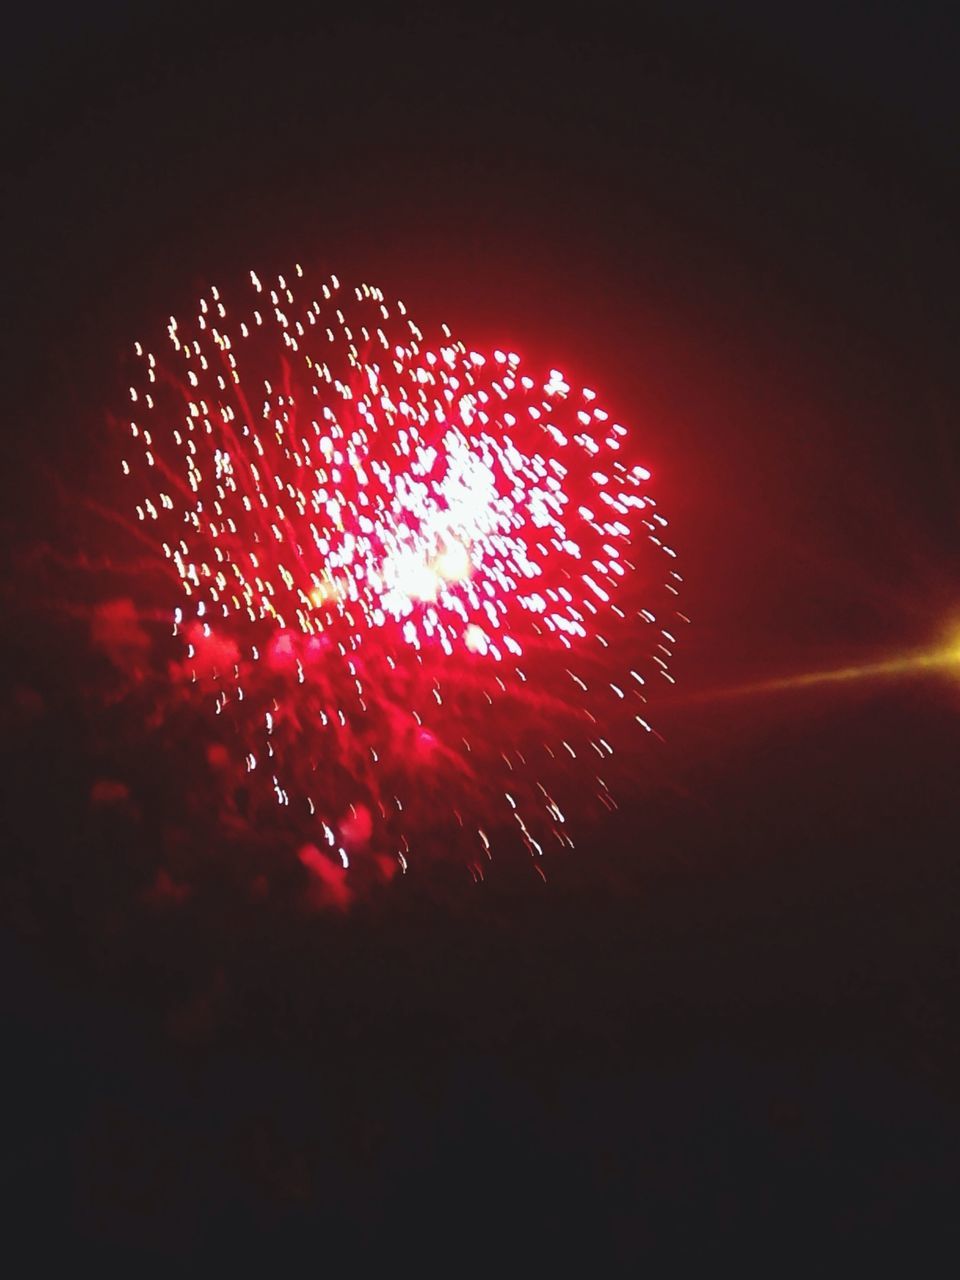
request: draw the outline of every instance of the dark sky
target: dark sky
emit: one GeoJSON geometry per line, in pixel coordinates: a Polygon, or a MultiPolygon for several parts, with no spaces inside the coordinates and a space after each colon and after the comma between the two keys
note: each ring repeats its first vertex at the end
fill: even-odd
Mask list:
{"type": "MultiPolygon", "coordinates": [[[[3,19],[6,458],[3,527],[15,554],[6,600],[7,980],[16,1108],[6,1153],[14,1202],[52,1238],[104,1260],[186,1250],[301,1251],[314,1261],[485,1257],[535,1266],[570,1258],[601,1271],[688,1249],[758,1248],[777,1266],[798,1242],[929,1251],[946,1239],[957,1164],[956,770],[960,687],[946,680],[867,683],[746,700],[696,700],[710,689],[936,645],[957,604],[957,27],[931,6],[611,5],[458,11],[450,5],[315,7],[307,18],[270,6],[172,4],[154,14],[121,4],[23,8],[3,19]],[[80,816],[96,769],[72,693],[82,666],[30,551],[59,546],[70,563],[85,530],[68,496],[119,502],[104,433],[125,343],[189,303],[199,287],[299,261],[369,279],[477,340],[499,341],[590,374],[642,438],[681,553],[692,625],[678,660],[679,689],[656,710],[666,738],[656,776],[548,887],[503,882],[476,893],[410,891],[308,926],[226,907],[214,875],[202,903],[155,920],[131,904],[154,868],[143,846],[116,872],[129,832],[91,832],[80,816]],[[22,722],[24,688],[39,696],[46,713],[22,722]]],[[[84,593],[68,566],[51,589],[65,603],[84,593]]]]}

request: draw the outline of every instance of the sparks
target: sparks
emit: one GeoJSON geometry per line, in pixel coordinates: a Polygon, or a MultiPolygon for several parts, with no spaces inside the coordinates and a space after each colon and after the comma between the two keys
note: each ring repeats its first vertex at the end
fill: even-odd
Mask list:
{"type": "MultiPolygon", "coordinates": [[[[561,791],[590,748],[607,757],[622,702],[644,701],[644,675],[666,671],[664,638],[680,616],[668,601],[681,583],[644,467],[630,461],[628,432],[598,404],[598,394],[556,369],[529,371],[515,352],[473,350],[443,328],[430,340],[399,304],[367,284],[350,289],[331,276],[311,294],[299,267],[294,282],[251,275],[252,304],[235,315],[215,288],[202,298],[192,326],[170,319],[164,359],[137,343],[138,369],[124,425],[133,447],[121,466],[141,487],[136,511],[162,549],[181,594],[172,611],[193,681],[215,689],[217,715],[232,722],[246,775],[266,756],[273,804],[301,813],[311,831],[320,823],[346,871],[355,848],[394,849],[456,826],[489,853],[488,830],[517,827],[532,857],[541,858],[544,838],[571,845],[551,792],[561,791]]],[[[623,722],[646,724],[633,707],[623,722]]]]}

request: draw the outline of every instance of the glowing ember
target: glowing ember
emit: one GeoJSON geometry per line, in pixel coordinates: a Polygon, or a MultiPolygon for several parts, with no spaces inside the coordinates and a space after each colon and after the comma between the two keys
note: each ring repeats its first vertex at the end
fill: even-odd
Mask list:
{"type": "Polygon", "coordinates": [[[143,374],[130,390],[136,458],[122,462],[142,488],[137,514],[154,531],[186,597],[174,613],[191,678],[211,693],[226,736],[236,737],[236,759],[289,821],[346,869],[355,850],[395,856],[405,871],[412,840],[427,848],[467,839],[487,856],[491,834],[508,820],[537,858],[547,837],[572,846],[562,808],[571,788],[614,804],[597,766],[614,754],[609,738],[624,720],[650,728],[639,713],[622,714],[653,675],[664,677],[673,642],[669,612],[680,580],[643,467],[628,458],[628,431],[605,412],[592,389],[575,389],[557,369],[536,375],[512,352],[479,353],[442,330],[433,342],[375,287],[342,288],[334,276],[303,302],[282,276],[271,289],[254,275],[251,311],[235,319],[212,288],[190,331],[170,319],[167,362],[137,344],[143,374]]]}

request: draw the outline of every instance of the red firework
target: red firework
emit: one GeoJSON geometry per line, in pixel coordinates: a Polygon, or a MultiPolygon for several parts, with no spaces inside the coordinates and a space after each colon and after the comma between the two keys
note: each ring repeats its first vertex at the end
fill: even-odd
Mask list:
{"type": "Polygon", "coordinates": [[[252,273],[253,305],[238,319],[211,288],[189,330],[170,319],[166,360],[136,344],[142,374],[130,389],[133,414],[126,427],[140,450],[122,466],[142,487],[137,516],[151,528],[180,585],[174,630],[185,639],[184,672],[213,698],[254,794],[302,835],[315,834],[344,865],[361,849],[408,864],[410,850],[467,844],[488,855],[494,834],[511,825],[539,864],[547,840],[572,846],[566,807],[581,811],[589,793],[613,807],[608,781],[611,740],[628,723],[650,730],[641,705],[650,678],[667,678],[679,574],[643,467],[630,458],[628,430],[609,416],[590,388],[574,388],[558,370],[528,371],[516,352],[472,350],[443,327],[432,341],[375,287],[345,288],[333,276],[311,297],[298,266],[295,281],[266,286],[252,273]]]}

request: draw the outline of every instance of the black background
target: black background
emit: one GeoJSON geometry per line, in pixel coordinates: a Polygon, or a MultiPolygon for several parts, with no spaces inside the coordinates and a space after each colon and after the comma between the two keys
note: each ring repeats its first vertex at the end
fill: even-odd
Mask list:
{"type": "Polygon", "coordinates": [[[246,11],[234,5],[23,9],[5,18],[4,531],[14,556],[5,602],[5,781],[6,1209],[35,1244],[111,1261],[205,1253],[333,1265],[624,1267],[655,1258],[720,1257],[748,1247],[776,1266],[801,1249],[904,1250],[916,1265],[952,1239],[957,1147],[956,779],[960,690],[953,678],[858,682],[747,699],[710,699],[712,689],[935,646],[957,621],[956,136],[956,27],[930,9],[740,4],[454,11],[453,6],[246,11]],[[508,876],[431,891],[406,882],[348,914],[288,922],[279,912],[239,910],[214,877],[191,905],[150,915],[134,904],[155,868],[128,830],[90,835],[83,816],[95,770],[72,692],[83,663],[64,604],[83,599],[76,504],[123,501],[102,441],[128,341],[189,304],[200,287],[300,262],[372,281],[477,341],[512,343],[601,384],[646,447],[688,582],[678,688],[654,710],[665,741],[656,776],[545,885],[508,876]]]}

